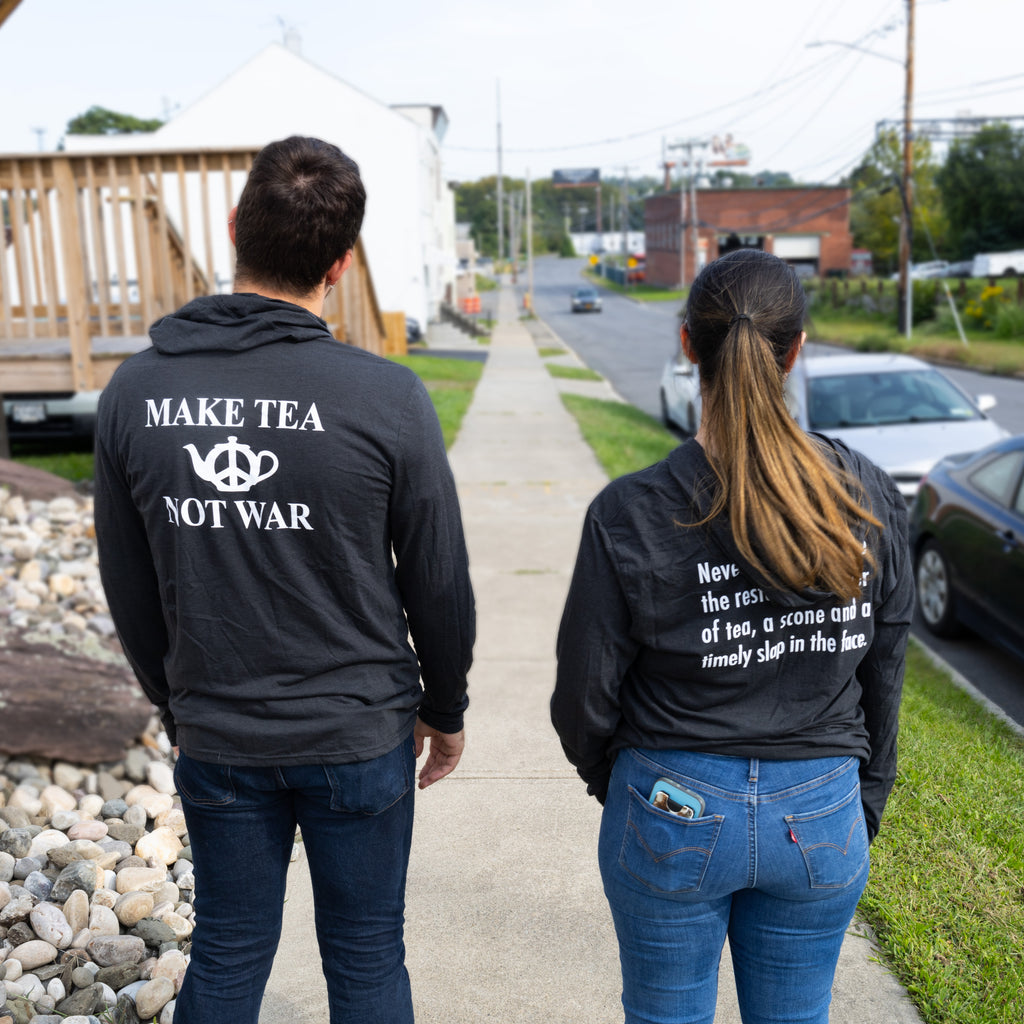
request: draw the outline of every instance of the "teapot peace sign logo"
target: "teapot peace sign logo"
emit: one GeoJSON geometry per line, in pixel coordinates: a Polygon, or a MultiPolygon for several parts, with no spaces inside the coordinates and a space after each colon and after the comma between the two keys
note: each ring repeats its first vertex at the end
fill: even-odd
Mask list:
{"type": "Polygon", "coordinates": [[[191,457],[193,469],[200,478],[212,484],[221,492],[245,492],[255,485],[271,476],[277,471],[279,463],[276,455],[268,450],[255,453],[249,445],[237,443],[237,436],[229,436],[227,442],[215,445],[203,458],[193,443],[183,446],[191,457]]]}

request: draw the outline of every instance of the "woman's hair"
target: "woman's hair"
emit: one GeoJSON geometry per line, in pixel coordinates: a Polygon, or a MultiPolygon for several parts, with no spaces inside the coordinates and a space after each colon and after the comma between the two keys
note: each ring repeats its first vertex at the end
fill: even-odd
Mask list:
{"type": "Polygon", "coordinates": [[[798,277],[785,262],[761,250],[735,250],[706,266],[692,285],[686,306],[685,323],[701,375],[705,450],[718,482],[706,523],[726,511],[739,552],[771,583],[795,590],[811,587],[848,599],[858,595],[865,562],[874,563],[865,541],[868,532],[881,526],[868,507],[861,482],[825,455],[821,444],[798,427],[786,404],[784,390],[787,364],[800,340],[807,301],[798,277]]]}
{"type": "Polygon", "coordinates": [[[255,158],[235,214],[236,276],[246,281],[274,287],[283,292],[301,297],[312,293],[324,280],[331,265],[354,247],[363,219],[366,195],[357,164],[334,145],[315,138],[295,136],[266,145],[255,158]]]}

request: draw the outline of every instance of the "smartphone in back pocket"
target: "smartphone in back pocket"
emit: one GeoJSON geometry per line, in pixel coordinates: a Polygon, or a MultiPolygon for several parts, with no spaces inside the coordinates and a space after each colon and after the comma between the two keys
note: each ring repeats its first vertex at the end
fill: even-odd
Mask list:
{"type": "Polygon", "coordinates": [[[665,778],[661,778],[654,784],[649,799],[650,803],[659,808],[686,818],[700,817],[704,814],[705,801],[700,796],[685,789],[665,778]]]}

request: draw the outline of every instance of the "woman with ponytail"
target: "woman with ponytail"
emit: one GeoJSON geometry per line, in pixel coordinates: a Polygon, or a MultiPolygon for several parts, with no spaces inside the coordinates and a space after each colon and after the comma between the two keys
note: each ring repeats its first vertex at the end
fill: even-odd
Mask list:
{"type": "Polygon", "coordinates": [[[691,287],[680,337],[684,352],[699,368],[703,411],[699,432],[658,464],[610,483],[589,508],[558,638],[558,674],[550,711],[566,754],[603,808],[598,858],[619,942],[626,1024],[712,1024],[715,1012],[719,962],[725,939],[729,939],[743,1024],[826,1024],[833,978],[842,941],[868,877],[869,851],[895,778],[897,719],[913,594],[904,501],[886,473],[839,442],[801,431],[787,409],[783,384],[804,343],[805,293],[790,266],[759,250],[738,250],[706,266],[691,287]]]}

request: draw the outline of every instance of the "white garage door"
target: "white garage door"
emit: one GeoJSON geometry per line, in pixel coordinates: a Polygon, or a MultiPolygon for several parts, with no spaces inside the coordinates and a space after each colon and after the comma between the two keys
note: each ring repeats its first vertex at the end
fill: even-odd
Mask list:
{"type": "Polygon", "coordinates": [[[789,236],[775,236],[773,244],[773,252],[779,259],[794,260],[818,259],[820,255],[820,235],[791,235],[789,236]]]}

